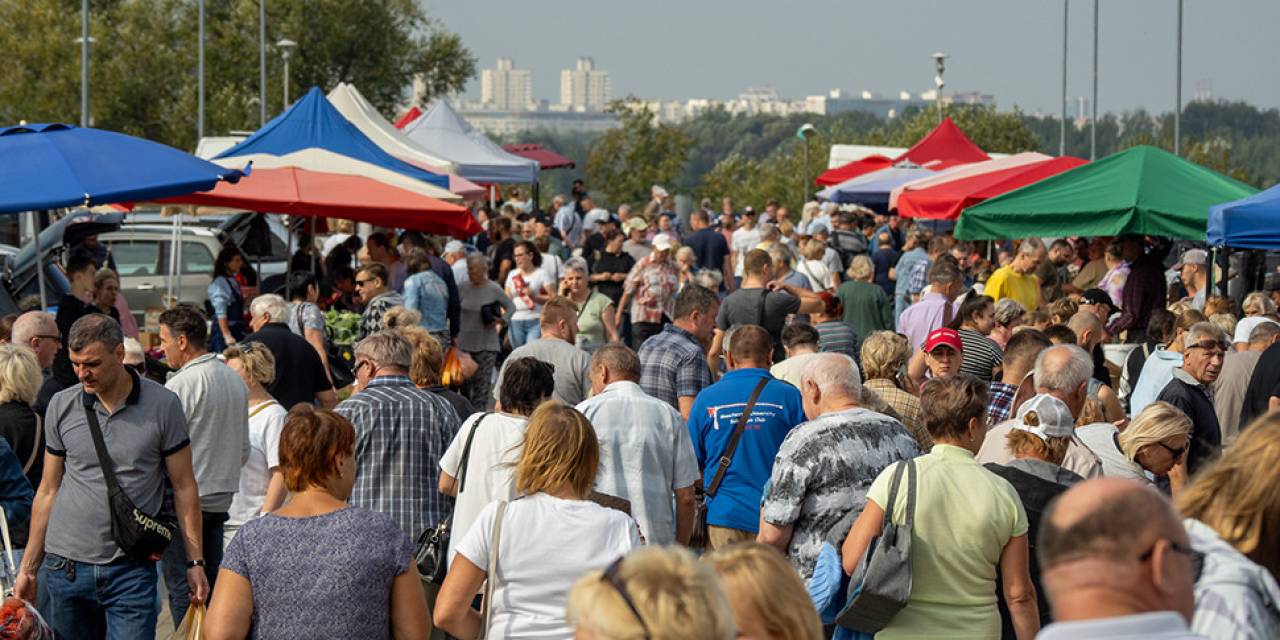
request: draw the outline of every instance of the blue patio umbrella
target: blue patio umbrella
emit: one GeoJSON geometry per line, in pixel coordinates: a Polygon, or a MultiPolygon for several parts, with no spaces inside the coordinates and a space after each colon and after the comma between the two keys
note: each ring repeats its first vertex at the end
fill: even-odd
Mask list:
{"type": "MultiPolygon", "coordinates": [[[[225,168],[165,145],[115,132],[56,123],[23,125],[0,128],[0,214],[109,204],[177,196],[211,189],[220,180],[236,181],[243,175],[242,171],[225,168]]],[[[44,270],[38,268],[42,305],[44,301],[44,270]]],[[[35,232],[36,253],[39,257],[39,234],[35,232]]]]}

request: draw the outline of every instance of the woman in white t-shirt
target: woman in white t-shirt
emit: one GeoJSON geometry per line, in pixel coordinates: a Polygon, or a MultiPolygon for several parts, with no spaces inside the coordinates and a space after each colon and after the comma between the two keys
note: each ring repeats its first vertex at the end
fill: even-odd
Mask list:
{"type": "Polygon", "coordinates": [[[488,504],[457,546],[457,554],[438,596],[434,612],[434,624],[456,637],[475,638],[485,621],[469,605],[486,578],[492,578],[492,610],[488,612],[487,637],[569,639],[575,636],[564,615],[570,588],[584,572],[602,569],[640,544],[639,527],[629,515],[588,500],[599,465],[599,445],[590,422],[575,409],[555,401],[542,404],[530,418],[515,472],[517,492],[526,497],[488,504]],[[495,576],[488,576],[491,561],[496,564],[495,576]],[[495,519],[498,524],[498,544],[494,544],[495,519]]]}
{"type": "Polygon", "coordinates": [[[555,293],[554,285],[546,271],[541,269],[542,257],[532,242],[522,241],[515,244],[512,255],[516,266],[508,272],[504,291],[513,302],[516,310],[512,316],[509,325],[509,333],[512,349],[517,348],[540,337],[540,329],[539,320],[543,303],[555,293]]]}
{"type": "Polygon", "coordinates": [[[797,260],[795,270],[803,274],[808,278],[811,290],[816,291],[823,291],[837,288],[839,284],[837,277],[832,274],[822,259],[826,250],[826,245],[819,240],[811,239],[804,244],[801,259],[797,260]]]}
{"type": "Polygon", "coordinates": [[[224,545],[229,545],[241,525],[257,516],[273,511],[283,504],[287,494],[281,470],[278,451],[280,438],[287,412],[265,389],[275,378],[275,360],[272,352],[260,343],[248,342],[232,346],[223,352],[229,366],[238,373],[248,388],[249,440],[249,455],[242,468],[238,488],[228,512],[229,517],[224,526],[224,545]]]}

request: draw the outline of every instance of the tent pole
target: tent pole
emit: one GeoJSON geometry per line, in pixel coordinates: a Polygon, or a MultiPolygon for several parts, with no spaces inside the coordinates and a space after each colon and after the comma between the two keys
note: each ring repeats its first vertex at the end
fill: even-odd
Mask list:
{"type": "Polygon", "coordinates": [[[316,267],[317,259],[315,249],[316,217],[312,217],[310,220],[310,240],[312,244],[310,254],[310,269],[313,274],[316,272],[316,267]]]}
{"type": "MultiPolygon", "coordinates": [[[[286,278],[285,292],[286,294],[285,298],[286,302],[291,301],[291,280],[292,264],[291,266],[293,247],[293,233],[289,216],[282,215],[282,218],[285,223],[287,241],[286,258],[285,262],[286,264],[285,274],[286,278]]],[[[261,283],[261,274],[259,274],[260,281],[261,283]]]]}
{"type": "Polygon", "coordinates": [[[36,211],[30,211],[30,221],[32,230],[36,260],[38,283],[38,287],[40,299],[40,309],[47,312],[46,291],[45,266],[42,259],[39,232],[39,217],[36,211]]]}
{"type": "Polygon", "coordinates": [[[1219,288],[1219,294],[1225,297],[1229,295],[1230,268],[1231,248],[1224,245],[1222,254],[1224,266],[1223,275],[1220,281],[1219,288]]]}
{"type": "Polygon", "coordinates": [[[166,302],[166,308],[170,308],[176,305],[181,295],[181,285],[182,265],[184,216],[181,213],[178,218],[175,267],[173,278],[175,283],[173,295],[166,302]]]}
{"type": "Polygon", "coordinates": [[[1206,272],[1207,276],[1206,289],[1206,300],[1214,289],[1215,282],[1214,273],[1214,267],[1216,262],[1215,255],[1217,251],[1217,247],[1210,247],[1207,255],[1206,272]]]}

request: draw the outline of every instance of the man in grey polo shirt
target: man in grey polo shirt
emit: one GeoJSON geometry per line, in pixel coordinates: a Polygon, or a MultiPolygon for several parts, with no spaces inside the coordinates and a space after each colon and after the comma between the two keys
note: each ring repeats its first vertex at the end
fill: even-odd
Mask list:
{"type": "MultiPolygon", "coordinates": [[[[93,314],[78,319],[68,334],[69,357],[80,383],[53,396],[45,417],[47,447],[41,484],[35,500],[28,544],[14,589],[17,596],[34,602],[38,577],[50,597],[42,612],[59,638],[148,638],[155,637],[157,588],[154,563],[130,559],[118,548],[112,536],[106,484],[90,432],[84,401],[89,401],[95,411],[121,487],[139,509],[154,515],[161,509],[166,474],[173,486],[178,516],[185,531],[200,531],[200,511],[185,418],[179,398],[158,384],[142,378],[123,365],[124,351],[121,328],[109,315],[93,314]]],[[[191,567],[187,571],[191,602],[205,602],[209,592],[199,535],[188,535],[184,540],[191,567]]]]}
{"type": "MultiPolygon", "coordinates": [[[[238,489],[241,469],[249,454],[247,400],[248,391],[242,379],[215,354],[206,351],[208,332],[205,316],[191,306],[179,306],[163,312],[159,318],[160,343],[169,366],[177,369],[164,386],[178,396],[186,415],[195,477],[198,485],[202,525],[201,534],[207,580],[213,589],[223,550],[223,528],[233,496],[238,489]]],[[[182,542],[175,538],[161,560],[161,567],[167,588],[171,613],[175,627],[180,623],[188,607],[185,564],[187,559],[182,542]]]]}

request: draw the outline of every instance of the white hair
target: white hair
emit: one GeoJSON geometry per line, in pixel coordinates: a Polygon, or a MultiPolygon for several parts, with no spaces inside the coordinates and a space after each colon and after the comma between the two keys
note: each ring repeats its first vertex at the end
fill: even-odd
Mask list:
{"type": "Polygon", "coordinates": [[[1036,387],[1059,392],[1072,393],[1091,378],[1093,369],[1092,357],[1080,346],[1063,344],[1052,346],[1044,350],[1037,356],[1034,367],[1034,380],[1036,387]],[[1056,361],[1051,368],[1047,361],[1052,353],[1060,350],[1067,350],[1071,356],[1064,361],[1056,361]]]}
{"type": "Polygon", "coordinates": [[[810,382],[814,383],[823,393],[838,393],[860,401],[862,382],[860,373],[854,360],[845,354],[837,353],[819,353],[810,358],[801,377],[801,387],[810,382]]]}
{"type": "Polygon", "coordinates": [[[1188,329],[1184,342],[1185,345],[1195,345],[1207,338],[1223,344],[1228,344],[1230,341],[1225,332],[1221,327],[1212,322],[1199,322],[1194,324],[1188,329]]]}
{"type": "Polygon", "coordinates": [[[285,322],[287,315],[287,305],[283,297],[275,294],[264,294],[255,297],[250,306],[250,312],[252,317],[256,318],[264,315],[268,315],[272,322],[285,322]]]}

